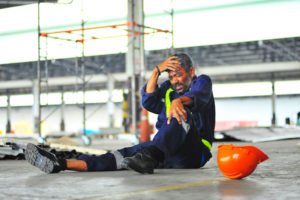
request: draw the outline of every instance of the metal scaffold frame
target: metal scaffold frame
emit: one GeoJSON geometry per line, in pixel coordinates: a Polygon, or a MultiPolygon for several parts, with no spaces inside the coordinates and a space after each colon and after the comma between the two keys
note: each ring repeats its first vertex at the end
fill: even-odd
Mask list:
{"type": "MultiPolygon", "coordinates": [[[[108,25],[101,26],[87,27],[86,26],[83,15],[83,5],[81,10],[82,16],[80,28],[69,29],[50,32],[42,32],[40,26],[40,3],[38,3],[38,51],[37,74],[37,83],[38,87],[36,92],[38,97],[36,98],[36,102],[38,105],[38,113],[35,117],[35,133],[36,131],[41,138],[41,124],[43,120],[41,120],[41,105],[40,101],[41,87],[41,62],[42,58],[41,53],[41,38],[46,38],[46,55],[43,57],[46,65],[47,65],[48,53],[47,48],[47,38],[70,42],[77,44],[81,44],[81,53],[79,65],[81,69],[82,91],[83,98],[82,102],[83,116],[83,135],[86,136],[86,110],[85,97],[86,87],[88,83],[86,79],[85,68],[85,42],[95,40],[101,40],[120,37],[128,37],[128,46],[133,43],[137,37],[159,33],[172,34],[172,50],[174,46],[173,31],[172,31],[146,26],[142,23],[138,23],[133,19],[128,20],[128,22],[124,23],[108,25]],[[97,30],[106,30],[111,29],[121,31],[123,32],[115,35],[97,36],[99,35],[91,35],[90,32],[97,30]],[[64,36],[73,36],[71,37],[61,37],[64,36]]],[[[131,78],[131,87],[135,88],[135,78],[131,78]]],[[[136,128],[136,123],[133,116],[133,123],[134,127],[133,133],[136,133],[135,126],[136,128]]],[[[128,7],[133,3],[129,1],[128,7]]],[[[173,19],[173,9],[171,13],[173,19]]],[[[142,53],[144,53],[144,48],[142,48],[142,53]]],[[[133,72],[132,77],[134,77],[135,72],[133,72]]],[[[138,58],[133,58],[131,59],[135,60],[138,58]]],[[[45,66],[46,72],[47,70],[47,66],[45,66]]],[[[133,102],[138,103],[134,100],[133,98],[133,102]]],[[[173,21],[172,22],[172,29],[173,27],[173,21]]]]}
{"type": "Polygon", "coordinates": [[[48,37],[50,38],[63,40],[73,42],[84,43],[85,41],[92,40],[96,40],[112,38],[123,37],[128,37],[141,35],[145,35],[154,34],[159,32],[164,33],[171,33],[170,31],[151,27],[142,25],[135,22],[128,22],[126,23],[109,25],[101,26],[89,27],[83,28],[85,27],[74,29],[70,29],[58,31],[48,32],[41,32],[40,35],[42,37],[48,37]],[[63,33],[72,34],[78,32],[95,30],[97,29],[116,29],[123,30],[129,33],[127,33],[111,36],[102,37],[92,36],[88,38],[75,39],[75,40],[63,38],[63,37],[54,36],[54,35],[63,33]],[[133,26],[137,27],[141,27],[151,29],[152,31],[145,32],[141,32],[135,31],[134,33],[130,33],[130,27],[134,27],[133,26]]]}

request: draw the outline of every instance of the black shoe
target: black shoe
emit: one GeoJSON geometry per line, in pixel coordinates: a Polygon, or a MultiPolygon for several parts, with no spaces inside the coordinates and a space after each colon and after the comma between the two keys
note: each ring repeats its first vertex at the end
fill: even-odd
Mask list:
{"type": "Polygon", "coordinates": [[[122,163],[122,167],[128,169],[133,170],[142,174],[146,174],[145,173],[149,174],[153,174],[154,172],[154,168],[158,166],[158,161],[152,157],[151,152],[146,149],[144,149],[142,150],[131,157],[125,157],[122,163]]]}
{"type": "Polygon", "coordinates": [[[34,166],[39,168],[42,171],[46,173],[57,173],[61,171],[61,170],[65,170],[66,166],[66,160],[58,160],[55,155],[35,145],[34,144],[28,143],[25,152],[25,158],[28,162],[34,166]]]}

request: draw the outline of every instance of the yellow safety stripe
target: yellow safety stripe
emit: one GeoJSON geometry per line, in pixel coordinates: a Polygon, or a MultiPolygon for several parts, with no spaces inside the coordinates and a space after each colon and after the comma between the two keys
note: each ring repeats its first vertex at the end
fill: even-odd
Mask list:
{"type": "Polygon", "coordinates": [[[204,145],[210,150],[212,149],[212,146],[209,141],[208,141],[204,139],[201,140],[204,145]]]}
{"type": "Polygon", "coordinates": [[[165,103],[166,111],[166,115],[167,117],[170,110],[171,104],[170,96],[170,93],[174,91],[172,88],[170,88],[166,91],[165,98],[165,103]]]}

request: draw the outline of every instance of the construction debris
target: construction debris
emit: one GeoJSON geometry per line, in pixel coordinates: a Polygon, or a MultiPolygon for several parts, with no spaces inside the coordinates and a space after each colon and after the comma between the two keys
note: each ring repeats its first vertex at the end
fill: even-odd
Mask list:
{"type": "MultiPolygon", "coordinates": [[[[104,150],[94,149],[90,149],[82,147],[67,145],[57,144],[45,145],[39,144],[38,146],[54,154],[59,158],[64,159],[76,159],[83,153],[92,155],[93,154],[98,154],[96,155],[102,154],[108,152],[104,150]]],[[[26,147],[26,145],[22,144],[12,143],[8,142],[3,145],[0,145],[0,160],[24,160],[25,158],[24,154],[26,147]]]]}

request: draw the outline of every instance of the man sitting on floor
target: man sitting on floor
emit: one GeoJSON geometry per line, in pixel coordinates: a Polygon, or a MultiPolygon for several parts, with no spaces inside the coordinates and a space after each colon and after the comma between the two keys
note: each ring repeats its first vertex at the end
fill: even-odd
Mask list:
{"type": "Polygon", "coordinates": [[[195,76],[195,69],[189,56],[181,53],[172,55],[161,63],[155,66],[149,79],[142,89],[142,104],[144,108],[151,112],[158,114],[158,119],[156,125],[158,131],[152,141],[139,144],[121,149],[101,155],[82,155],[76,160],[57,159],[55,155],[42,149],[35,145],[29,143],[25,152],[25,157],[30,163],[46,173],[56,173],[64,170],[87,171],[110,171],[124,169],[131,169],[143,174],[146,173],[152,174],[155,168],[201,168],[212,156],[210,151],[214,137],[215,117],[215,104],[212,89],[212,80],[206,75],[195,76]],[[169,80],[165,81],[159,87],[157,84],[160,74],[165,72],[168,73],[169,80]]]}

